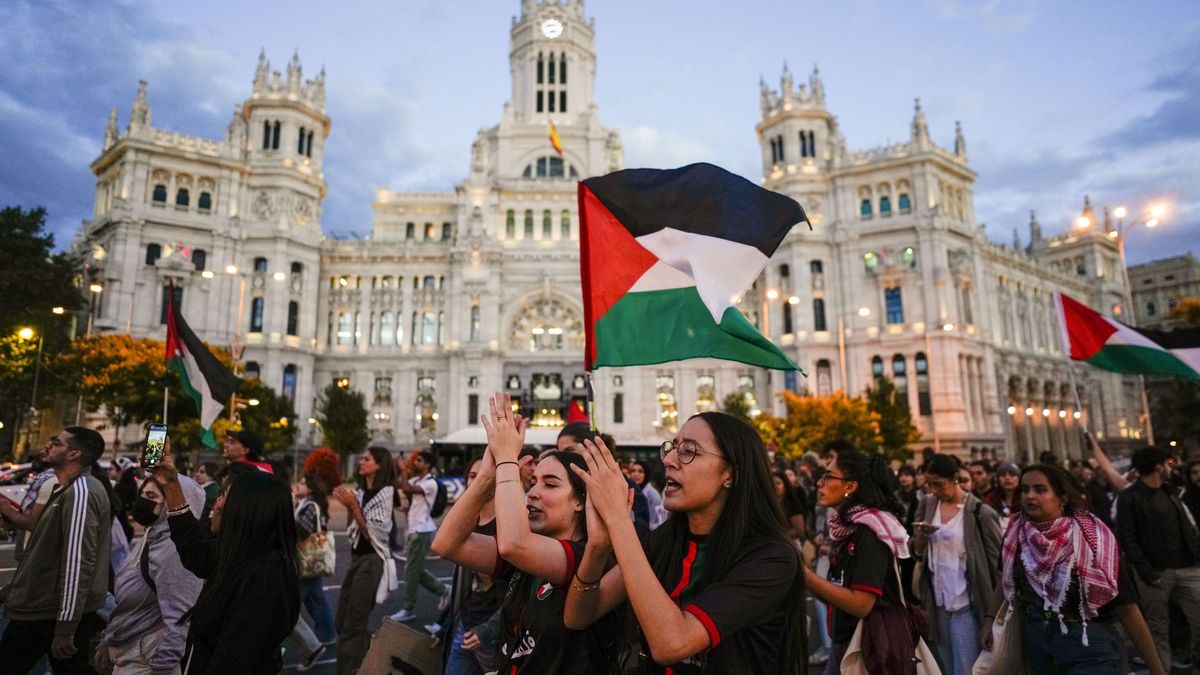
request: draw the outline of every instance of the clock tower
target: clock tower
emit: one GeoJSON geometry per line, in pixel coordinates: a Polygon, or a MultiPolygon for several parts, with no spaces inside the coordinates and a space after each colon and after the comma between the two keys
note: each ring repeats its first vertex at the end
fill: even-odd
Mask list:
{"type": "Polygon", "coordinates": [[[512,102],[517,121],[546,123],[552,120],[556,125],[588,115],[593,103],[595,68],[594,22],[585,18],[583,0],[523,0],[521,17],[514,18],[511,30],[510,62],[513,87],[512,102]]]}

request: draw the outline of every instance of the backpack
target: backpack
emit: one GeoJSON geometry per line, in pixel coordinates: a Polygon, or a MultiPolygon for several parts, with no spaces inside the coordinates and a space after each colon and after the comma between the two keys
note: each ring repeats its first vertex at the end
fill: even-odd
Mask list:
{"type": "Polygon", "coordinates": [[[430,506],[430,514],[431,518],[437,518],[442,516],[446,508],[448,500],[448,492],[446,486],[435,478],[437,489],[436,495],[433,502],[430,506]]]}

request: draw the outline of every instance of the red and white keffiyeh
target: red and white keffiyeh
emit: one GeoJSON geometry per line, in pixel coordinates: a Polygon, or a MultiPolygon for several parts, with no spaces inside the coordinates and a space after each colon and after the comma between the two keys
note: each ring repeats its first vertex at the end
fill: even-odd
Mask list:
{"type": "Polygon", "coordinates": [[[905,559],[910,557],[908,546],[909,535],[899,520],[894,514],[874,508],[869,508],[862,505],[857,505],[848,509],[845,519],[835,510],[828,520],[829,537],[837,543],[848,538],[854,533],[856,525],[867,527],[893,554],[898,559],[905,559]]]}
{"type": "Polygon", "coordinates": [[[1043,609],[1058,613],[1064,634],[1067,630],[1061,612],[1072,578],[1072,573],[1077,574],[1080,585],[1080,614],[1084,622],[1083,644],[1087,645],[1086,620],[1096,616],[1100,608],[1112,601],[1118,595],[1118,573],[1119,557],[1116,539],[1110,530],[1090,513],[1081,511],[1046,522],[1033,522],[1021,513],[1013,518],[1004,536],[1002,552],[1003,585],[1005,597],[1012,603],[1015,596],[1013,565],[1019,554],[1025,575],[1031,587],[1044,603],[1043,609]]]}

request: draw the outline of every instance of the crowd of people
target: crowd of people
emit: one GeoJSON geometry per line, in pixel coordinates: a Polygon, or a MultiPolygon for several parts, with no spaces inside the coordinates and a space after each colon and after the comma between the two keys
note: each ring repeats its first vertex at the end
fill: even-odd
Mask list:
{"type": "Polygon", "coordinates": [[[223,440],[224,463],[206,462],[182,473],[170,453],[153,469],[120,460],[101,470],[104,441],[93,429],[68,427],[47,442],[22,503],[0,499],[0,524],[17,532],[15,575],[0,593],[0,675],[31,672],[44,658],[55,673],[279,673],[285,640],[296,645],[307,671],[336,643],[338,673],[364,672],[375,607],[395,596],[401,608],[387,619],[400,625],[415,621],[421,588],[436,598],[438,618],[425,628],[443,639],[446,675],[574,673],[1121,673],[1144,667],[1153,675],[1190,664],[1200,636],[1200,461],[1180,470],[1171,454],[1154,446],[1133,451],[1129,472],[1119,471],[1089,435],[1090,459],[1066,464],[1049,454],[1026,466],[932,453],[920,462],[898,463],[838,440],[790,462],[740,418],[714,411],[693,415],[653,458],[624,460],[612,439],[579,422],[563,427],[555,449],[540,451],[525,444],[528,422],[498,393],[481,419],[488,446],[468,464],[465,489],[449,507],[430,452],[416,451],[401,459],[382,447],[370,446],[357,458],[353,487],[310,472],[292,479],[262,456],[262,441],[250,431],[233,431],[223,440]],[[350,557],[334,608],[323,583],[333,573],[330,502],[345,510],[350,557]],[[457,565],[448,586],[427,569],[431,553],[457,565]]]}

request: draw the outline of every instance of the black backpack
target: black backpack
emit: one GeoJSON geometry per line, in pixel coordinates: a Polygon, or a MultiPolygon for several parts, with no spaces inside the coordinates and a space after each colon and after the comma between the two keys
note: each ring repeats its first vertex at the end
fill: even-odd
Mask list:
{"type": "Polygon", "coordinates": [[[435,478],[437,489],[436,495],[433,502],[430,506],[430,514],[431,518],[437,518],[442,516],[446,508],[448,500],[448,492],[446,486],[435,478]]]}

